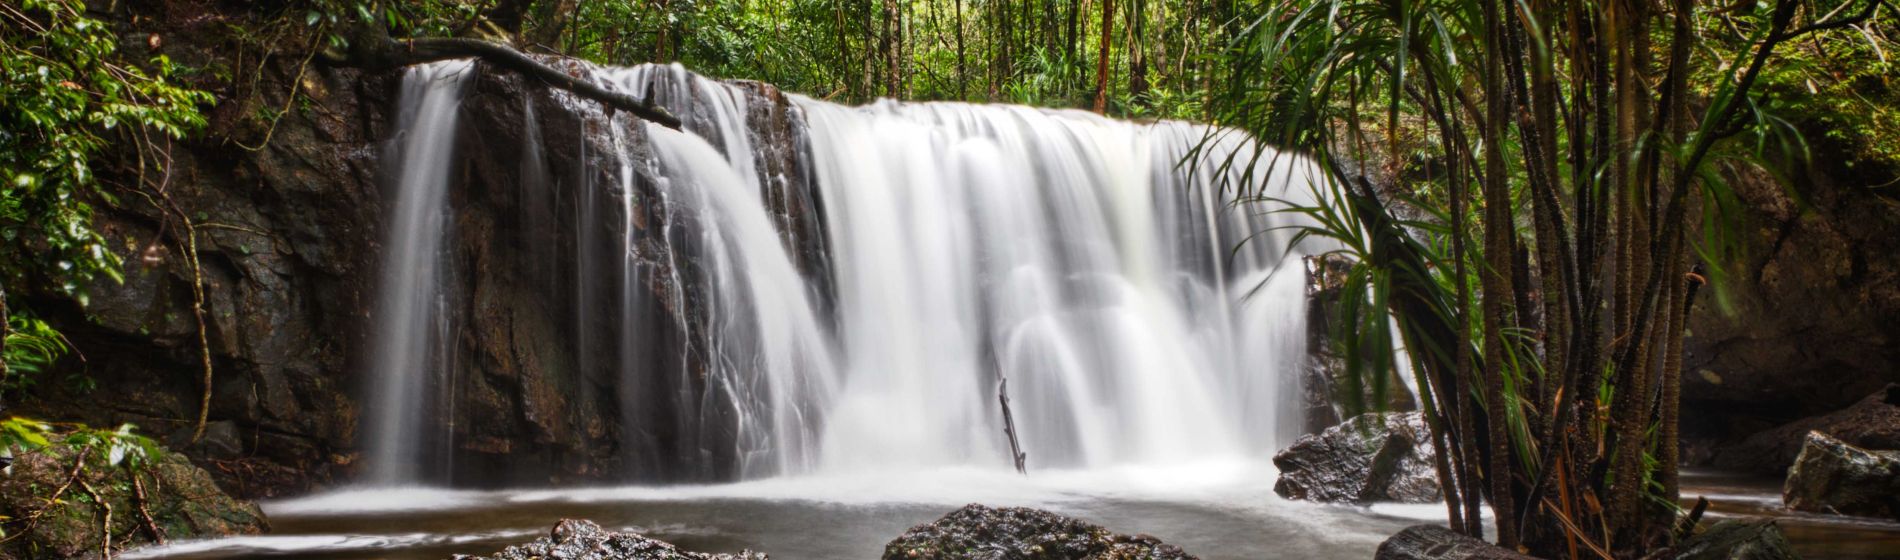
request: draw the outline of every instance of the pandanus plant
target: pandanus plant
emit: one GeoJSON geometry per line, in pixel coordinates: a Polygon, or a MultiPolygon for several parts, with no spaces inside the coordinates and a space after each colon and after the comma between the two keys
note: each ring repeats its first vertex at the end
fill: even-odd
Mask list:
{"type": "MultiPolygon", "coordinates": [[[[1893,10],[1880,0],[1770,0],[1712,5],[1696,0],[1280,0],[1251,22],[1230,49],[1234,74],[1219,110],[1221,124],[1250,131],[1266,142],[1306,154],[1328,173],[1321,205],[1289,208],[1312,218],[1295,237],[1328,236],[1358,258],[1347,286],[1361,288],[1340,336],[1356,348],[1390,345],[1389,315],[1406,350],[1432,434],[1450,525],[1483,538],[1480,507],[1492,508],[1497,544],[1546,557],[1632,558],[1669,545],[1687,531],[1679,507],[1677,421],[1685,326],[1698,286],[1732,259],[1735,199],[1722,170],[1732,161],[1799,160],[1806,146],[1792,127],[1764,111],[1758,84],[1779,47],[1815,34],[1891,23],[1893,10]]],[[[1376,384],[1392,375],[1379,360],[1353,360],[1351,377],[1376,384]]]]}

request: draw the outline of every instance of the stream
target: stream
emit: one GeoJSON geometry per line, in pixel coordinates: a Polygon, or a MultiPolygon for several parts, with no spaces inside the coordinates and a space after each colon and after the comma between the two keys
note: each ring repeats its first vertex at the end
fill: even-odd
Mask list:
{"type": "MultiPolygon", "coordinates": [[[[998,470],[950,469],[892,475],[790,477],[732,484],[545,490],[466,491],[413,488],[350,490],[264,504],[274,530],[269,535],[186,542],[129,552],[124,559],[217,559],[270,557],[325,559],[442,559],[454,554],[485,554],[541,536],[561,518],[589,518],[610,529],[636,532],[698,552],[764,551],[776,560],[829,560],[879,557],[885,544],[913,525],[926,523],[966,503],[1037,507],[1098,523],[1116,532],[1150,534],[1206,559],[1303,558],[1370,558],[1382,539],[1408,525],[1442,519],[1445,511],[1437,504],[1328,505],[1289,501],[1274,495],[1269,465],[1229,464],[1039,472],[1026,477],[998,470]]],[[[1853,517],[1813,515],[1780,510],[1776,480],[1690,472],[1685,478],[1688,495],[1706,495],[1714,502],[1709,521],[1740,515],[1776,516],[1799,552],[1807,559],[1878,559],[1900,555],[1900,523],[1853,517]]]]}

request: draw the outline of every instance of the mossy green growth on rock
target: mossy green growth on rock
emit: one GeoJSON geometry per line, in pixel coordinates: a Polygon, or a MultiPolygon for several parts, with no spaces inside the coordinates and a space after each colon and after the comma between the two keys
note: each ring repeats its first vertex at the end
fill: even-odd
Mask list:
{"type": "Polygon", "coordinates": [[[269,528],[263,514],[255,504],[234,499],[218,488],[207,472],[191,463],[183,456],[152,446],[133,452],[141,454],[140,461],[124,461],[126,449],[113,445],[77,445],[63,441],[22,452],[15,458],[9,474],[0,475],[0,527],[6,540],[0,543],[0,558],[98,558],[109,548],[112,552],[165,540],[259,533],[269,528]]]}

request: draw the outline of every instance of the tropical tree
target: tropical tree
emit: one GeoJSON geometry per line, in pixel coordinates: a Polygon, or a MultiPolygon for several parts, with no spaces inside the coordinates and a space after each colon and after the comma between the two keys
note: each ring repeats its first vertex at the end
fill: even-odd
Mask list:
{"type": "MultiPolygon", "coordinates": [[[[1342,238],[1372,285],[1365,308],[1395,317],[1423,396],[1453,529],[1482,537],[1479,509],[1485,501],[1494,512],[1498,544],[1548,557],[1639,557],[1678,538],[1677,414],[1686,316],[1698,287],[1726,261],[1725,214],[1734,204],[1722,172],[1724,162],[1798,160],[1806,148],[1792,128],[1766,111],[1757,84],[1778,49],[1808,35],[1893,22],[1880,0],[1744,2],[1717,6],[1696,0],[1283,0],[1255,19],[1233,46],[1233,79],[1221,97],[1220,122],[1249,129],[1271,142],[1308,153],[1334,178],[1330,207],[1294,209],[1322,219],[1302,234],[1342,238]]],[[[1358,337],[1384,337],[1384,329],[1365,329],[1358,337]]]]}

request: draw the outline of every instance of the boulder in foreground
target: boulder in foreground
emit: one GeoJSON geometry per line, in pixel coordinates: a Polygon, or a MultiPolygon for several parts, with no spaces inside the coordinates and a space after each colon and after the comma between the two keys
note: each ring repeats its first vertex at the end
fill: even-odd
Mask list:
{"type": "Polygon", "coordinates": [[[888,560],[1192,560],[1196,558],[1176,547],[1144,535],[1132,536],[1114,533],[1100,526],[1048,512],[1029,508],[994,508],[972,503],[931,523],[914,527],[887,545],[882,558],[888,560]]]}
{"type": "Polygon", "coordinates": [[[1754,519],[1723,520],[1700,533],[1682,542],[1672,551],[1676,560],[1797,560],[1801,557],[1796,554],[1778,526],[1771,520],[1754,519]]]}
{"type": "Polygon", "coordinates": [[[454,560],[537,560],[550,559],[573,560],[767,560],[767,555],[746,550],[735,554],[714,554],[680,551],[672,544],[631,533],[622,533],[605,530],[595,523],[587,520],[563,519],[552,530],[549,535],[521,545],[511,546],[490,556],[476,556],[456,555],[454,560]]]}
{"type": "Polygon", "coordinates": [[[1791,466],[1804,446],[1808,432],[1819,431],[1848,444],[1869,449],[1900,449],[1900,384],[1892,384],[1864,398],[1848,408],[1824,415],[1799,420],[1755,434],[1738,443],[1715,451],[1708,464],[1721,469],[1757,472],[1765,474],[1781,475],[1791,466]]]}
{"type": "Polygon", "coordinates": [[[15,456],[10,475],[0,476],[0,511],[6,538],[0,546],[0,558],[99,558],[108,541],[101,527],[109,528],[111,551],[164,541],[261,533],[269,527],[257,505],[227,496],[213,481],[211,475],[181,455],[156,448],[144,457],[138,470],[130,468],[128,462],[107,460],[112,451],[56,443],[15,456]]]}
{"type": "Polygon", "coordinates": [[[1375,554],[1375,560],[1536,560],[1532,557],[1499,547],[1490,543],[1456,532],[1442,526],[1425,524],[1408,527],[1381,543],[1375,554]]]}
{"type": "Polygon", "coordinates": [[[1789,471],[1783,490],[1783,499],[1787,507],[1795,510],[1881,517],[1900,519],[1900,452],[1866,450],[1816,431],[1809,433],[1793,467],[1789,471]]]}
{"type": "Polygon", "coordinates": [[[1419,412],[1363,414],[1319,434],[1304,436],[1274,456],[1273,461],[1281,474],[1273,490],[1286,499],[1328,502],[1365,502],[1386,501],[1425,503],[1441,500],[1441,493],[1433,465],[1435,453],[1430,444],[1428,429],[1419,412]]]}

